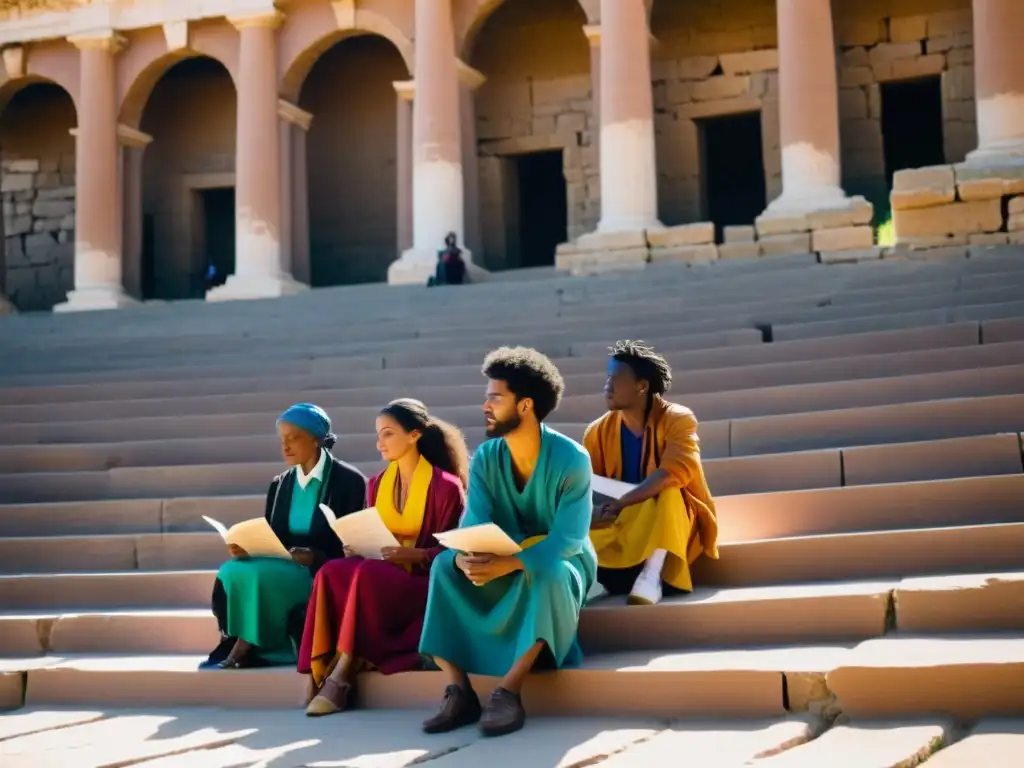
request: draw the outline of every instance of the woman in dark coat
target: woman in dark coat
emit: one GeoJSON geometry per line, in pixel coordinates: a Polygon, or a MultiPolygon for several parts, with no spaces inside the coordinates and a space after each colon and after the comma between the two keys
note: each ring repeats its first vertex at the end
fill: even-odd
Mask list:
{"type": "Polygon", "coordinates": [[[330,455],[335,440],[328,415],[316,405],[304,403],[290,407],[276,422],[284,459],[291,468],[272,480],[266,497],[265,518],[292,558],[252,557],[235,545],[228,547],[232,558],[220,567],[213,590],[212,605],[223,640],[201,666],[223,668],[295,664],[303,628],[305,611],[315,574],[327,562],[344,556],[342,545],[318,507],[323,502],[339,516],[363,509],[366,492],[366,477],[356,469],[330,455]]]}

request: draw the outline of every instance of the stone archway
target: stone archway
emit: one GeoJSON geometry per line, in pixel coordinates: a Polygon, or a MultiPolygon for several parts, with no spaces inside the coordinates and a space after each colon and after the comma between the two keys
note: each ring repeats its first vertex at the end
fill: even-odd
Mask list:
{"type": "Polygon", "coordinates": [[[402,55],[391,41],[377,34],[355,34],[341,39],[319,56],[302,82],[297,105],[314,116],[306,140],[311,285],[320,286],[384,281],[397,249],[397,111],[394,82],[408,79],[408,69],[402,55]]]}
{"type": "Polygon", "coordinates": [[[71,95],[59,84],[37,77],[5,82],[0,89],[0,180],[3,205],[2,235],[3,250],[0,254],[0,295],[5,294],[19,311],[44,311],[62,302],[74,285],[75,140],[70,132],[77,124],[76,108],[71,95]]]}
{"type": "Polygon", "coordinates": [[[467,48],[467,63],[487,79],[475,94],[476,129],[479,155],[481,228],[485,266],[491,270],[553,263],[555,245],[593,229],[600,216],[596,122],[592,99],[591,54],[584,28],[589,21],[579,0],[505,0],[483,23],[471,28],[467,48]],[[544,203],[534,208],[530,200],[544,203]]]}
{"type": "Polygon", "coordinates": [[[205,294],[207,270],[211,263],[216,266],[218,279],[222,281],[234,270],[234,187],[237,96],[234,81],[224,65],[211,57],[197,55],[170,62],[141,107],[139,130],[153,141],[145,150],[142,166],[142,244],[139,282],[144,299],[202,298],[205,294]]]}

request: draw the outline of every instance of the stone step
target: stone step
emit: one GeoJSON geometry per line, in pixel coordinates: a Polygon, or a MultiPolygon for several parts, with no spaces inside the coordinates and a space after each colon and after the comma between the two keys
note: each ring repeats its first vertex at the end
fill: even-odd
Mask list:
{"type": "MultiPolygon", "coordinates": [[[[116,370],[89,370],[71,373],[5,374],[1,380],[0,396],[14,390],[31,392],[37,386],[95,385],[101,383],[187,381],[229,377],[256,378],[272,374],[287,377],[307,375],[330,375],[336,386],[414,385],[445,385],[460,381],[479,381],[481,358],[468,364],[448,365],[435,361],[420,366],[398,367],[399,361],[380,358],[327,356],[288,361],[260,360],[256,363],[251,356],[241,361],[225,362],[220,357],[205,364],[166,366],[127,367],[116,370]]],[[[847,335],[830,338],[763,344],[758,341],[748,345],[694,350],[692,335],[665,336],[658,345],[659,350],[684,370],[692,370],[839,358],[852,355],[879,354],[976,345],[993,334],[987,323],[969,322],[930,327],[847,335]]],[[[555,360],[564,374],[593,373],[593,361],[562,357],[555,360]]],[[[575,353],[605,360],[611,340],[622,337],[612,333],[607,342],[578,346],[575,353]]],[[[1000,341],[1024,341],[1024,321],[1019,326],[999,327],[1000,341]]]]}
{"type": "MultiPolygon", "coordinates": [[[[1024,362],[1024,341],[834,358],[824,360],[758,364],[740,367],[698,370],[686,366],[674,355],[667,356],[669,363],[682,369],[673,379],[672,396],[677,399],[687,394],[804,384],[891,377],[1010,365],[1024,362]]],[[[397,397],[415,397],[436,407],[461,405],[479,400],[482,380],[477,367],[445,384],[421,384],[398,385],[387,382],[387,371],[382,371],[373,384],[353,387],[328,375],[274,376],[203,380],[189,384],[188,397],[236,395],[267,392],[345,389],[348,406],[377,406],[397,397]]],[[[95,403],[113,401],[163,399],[181,395],[181,381],[125,382],[101,386],[89,385],[62,386],[0,390],[3,405],[35,405],[47,403],[95,403]]],[[[606,374],[601,368],[607,358],[594,356],[590,372],[569,374],[563,371],[566,392],[571,394],[601,391],[606,374]]]]}
{"type": "Polygon", "coordinates": [[[998,719],[986,719],[975,724],[962,739],[946,747],[932,756],[927,763],[928,768],[1010,768],[1017,768],[1021,762],[1021,756],[1024,752],[1024,720],[998,719]]]}
{"type": "Polygon", "coordinates": [[[899,629],[914,633],[937,632],[1007,630],[1024,630],[1024,574],[1018,572],[935,576],[903,579],[893,593],[899,629]]]}
{"type": "MultiPolygon", "coordinates": [[[[626,606],[623,598],[605,598],[584,609],[581,620],[580,637],[585,654],[644,649],[663,650],[699,646],[734,646],[864,640],[885,633],[887,614],[896,581],[800,585],[727,590],[697,589],[691,596],[669,598],[651,611],[626,606]]],[[[189,608],[168,609],[98,610],[64,613],[40,606],[31,612],[0,614],[0,655],[17,656],[103,653],[144,654],[201,654],[209,652],[220,641],[216,623],[207,604],[215,573],[208,571],[203,596],[189,608]]]]}
{"type": "MultiPolygon", "coordinates": [[[[1024,473],[876,485],[854,486],[717,497],[716,506],[722,526],[721,539],[740,541],[778,537],[919,526],[932,527],[976,523],[1014,522],[1020,519],[1019,500],[1024,493],[1024,473]]],[[[150,533],[208,533],[208,526],[200,517],[205,514],[229,525],[260,515],[264,505],[264,495],[228,497],[176,497],[163,499],[68,502],[0,506],[0,537],[44,537],[58,531],[61,536],[92,535],[124,535],[150,533]]]]}
{"type": "MultiPolygon", "coordinates": [[[[710,486],[718,496],[779,491],[989,475],[1019,474],[1022,469],[1019,433],[998,435],[982,435],[921,442],[710,459],[702,462],[710,486]]],[[[170,498],[176,496],[227,496],[265,493],[266,485],[282,468],[279,462],[239,463],[118,467],[105,471],[41,472],[18,472],[0,475],[0,504],[16,504],[111,499],[170,498]]],[[[355,464],[367,477],[380,471],[384,464],[379,460],[355,464]]],[[[265,451],[266,440],[239,438],[238,443],[255,440],[265,451]]]]}
{"type": "MultiPolygon", "coordinates": [[[[685,396],[685,404],[706,421],[923,401],[963,397],[1017,394],[1024,391],[1024,364],[848,381],[825,382],[692,394],[685,396]]],[[[79,403],[65,403],[0,406],[0,421],[8,423],[57,422],[138,417],[219,414],[227,412],[281,412],[300,397],[330,410],[339,433],[361,429],[368,431],[384,400],[379,405],[347,407],[347,390],[326,389],[301,392],[288,391],[233,395],[218,395],[95,403],[84,409],[79,403]]],[[[599,391],[595,393],[566,395],[551,420],[560,423],[588,423],[605,411],[604,395],[599,391]]],[[[482,393],[472,405],[436,408],[436,415],[460,425],[480,424],[482,393]]]]}
{"type": "Polygon", "coordinates": [[[835,580],[870,580],[901,576],[1012,571],[1024,569],[1024,522],[845,533],[725,543],[720,546],[720,560],[699,559],[692,568],[694,583],[707,587],[733,587],[835,580]]]}
{"type": "Polygon", "coordinates": [[[952,724],[934,719],[900,723],[893,721],[834,726],[817,738],[775,755],[756,762],[759,768],[806,768],[831,764],[845,765],[858,768],[902,768],[916,765],[927,760],[949,740],[954,732],[952,724]]]}
{"type": "Polygon", "coordinates": [[[827,673],[826,682],[840,709],[853,719],[905,717],[909,713],[921,715],[943,714],[970,721],[989,716],[1024,714],[1024,686],[1019,685],[1024,676],[1024,635],[1011,633],[987,635],[914,636],[886,637],[865,641],[843,656],[840,662],[827,673]]]}

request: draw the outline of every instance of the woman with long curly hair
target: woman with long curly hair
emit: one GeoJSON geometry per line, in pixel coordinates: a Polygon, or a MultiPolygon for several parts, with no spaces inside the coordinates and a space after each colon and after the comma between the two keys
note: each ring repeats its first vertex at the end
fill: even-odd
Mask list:
{"type": "Polygon", "coordinates": [[[385,674],[418,669],[422,665],[418,647],[426,607],[430,567],[442,549],[433,535],[457,527],[463,511],[469,460],[465,439],[456,427],[431,416],[423,402],[403,398],[389,403],[376,418],[377,446],[388,467],[368,482],[367,503],[377,509],[384,523],[402,546],[383,549],[380,561],[351,555],[328,563],[317,573],[307,611],[297,670],[309,675],[307,694],[308,716],[321,716],[343,711],[351,702],[357,672],[370,666],[385,674]]]}

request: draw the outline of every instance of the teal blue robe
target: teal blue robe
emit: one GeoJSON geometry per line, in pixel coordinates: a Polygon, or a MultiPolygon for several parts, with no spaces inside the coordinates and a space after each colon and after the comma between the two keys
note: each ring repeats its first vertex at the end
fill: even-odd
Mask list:
{"type": "Polygon", "coordinates": [[[579,614],[596,575],[597,559],[589,538],[592,508],[590,459],[584,448],[564,435],[541,426],[541,450],[533,473],[522,492],[516,486],[508,444],[502,439],[488,440],[478,449],[472,461],[466,509],[460,528],[493,521],[518,543],[539,534],[547,537],[518,555],[525,568],[478,588],[455,565],[455,552],[447,551],[438,556],[431,570],[430,585],[420,652],[430,657],[443,659],[470,673],[503,677],[515,662],[539,640],[545,641],[556,668],[578,664],[582,656],[577,640],[579,614]]]}

